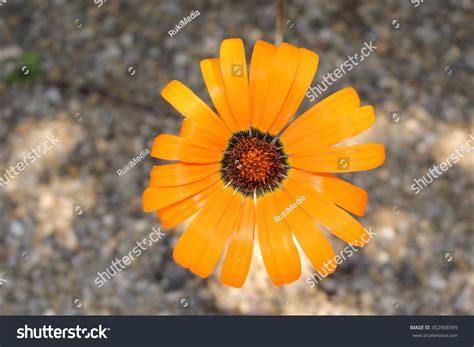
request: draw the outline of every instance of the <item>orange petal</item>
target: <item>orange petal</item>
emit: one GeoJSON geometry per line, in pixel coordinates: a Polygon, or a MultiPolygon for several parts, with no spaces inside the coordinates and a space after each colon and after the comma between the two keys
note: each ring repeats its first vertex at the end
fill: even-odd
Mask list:
{"type": "Polygon", "coordinates": [[[201,68],[201,71],[211,99],[220,116],[231,131],[235,131],[239,129],[238,123],[235,119],[229,106],[220,67],[220,62],[218,58],[214,58],[212,59],[208,59],[202,60],[200,64],[201,68]]]}
{"type": "Polygon", "coordinates": [[[254,200],[247,198],[245,198],[242,205],[240,220],[238,226],[232,236],[230,244],[225,257],[221,272],[220,279],[221,283],[238,288],[242,287],[247,277],[249,270],[252,257],[254,239],[255,221],[255,211],[254,200]]]}
{"type": "Polygon", "coordinates": [[[240,209],[242,196],[238,194],[234,194],[231,189],[226,188],[217,193],[209,199],[199,214],[191,223],[177,243],[173,255],[175,260],[182,266],[189,269],[200,277],[208,277],[214,268],[216,263],[235,227],[240,209]]]}
{"type": "Polygon", "coordinates": [[[319,59],[317,54],[304,48],[300,48],[300,60],[294,81],[277,118],[270,130],[270,133],[277,134],[290,120],[294,116],[300,105],[316,73],[318,65],[319,59]]]}
{"type": "Polygon", "coordinates": [[[261,197],[257,200],[256,212],[257,234],[262,256],[265,267],[272,283],[280,287],[283,283],[282,278],[279,272],[276,260],[276,256],[273,251],[270,240],[270,236],[272,224],[267,215],[268,195],[261,197]]]}
{"type": "Polygon", "coordinates": [[[271,62],[276,51],[276,46],[261,40],[257,40],[254,46],[252,54],[250,67],[249,86],[251,102],[251,123],[254,127],[257,123],[257,116],[258,118],[257,109],[258,105],[262,102],[266,80],[268,77],[268,71],[270,70],[270,66],[269,62],[271,62]]]}
{"type": "Polygon", "coordinates": [[[258,199],[257,208],[257,224],[259,241],[265,266],[272,282],[276,285],[287,284],[297,280],[301,274],[301,264],[298,251],[293,241],[290,229],[285,223],[275,223],[274,216],[280,214],[273,193],[258,199]]]}
{"type": "Polygon", "coordinates": [[[202,180],[179,186],[171,187],[149,187],[144,191],[142,199],[144,212],[149,212],[166,207],[200,192],[212,185],[221,179],[219,174],[215,174],[202,180]]]}
{"type": "Polygon", "coordinates": [[[354,137],[372,126],[375,120],[375,114],[372,106],[365,106],[351,111],[346,114],[328,114],[328,113],[307,117],[305,124],[311,129],[311,132],[297,140],[293,143],[289,145],[285,145],[285,152],[291,155],[310,155],[317,148],[328,147],[336,144],[344,140],[354,137]]]}
{"type": "Polygon", "coordinates": [[[367,192],[363,189],[347,182],[335,176],[321,173],[319,174],[311,173],[303,171],[297,169],[289,170],[288,176],[297,180],[299,180],[308,184],[333,202],[346,210],[358,216],[364,216],[368,198],[367,192]]]}
{"type": "Polygon", "coordinates": [[[336,117],[339,115],[345,115],[360,106],[360,100],[356,91],[352,88],[345,88],[331,95],[319,102],[304,113],[291,123],[281,136],[281,140],[285,146],[291,145],[295,141],[305,136],[312,131],[311,124],[308,124],[308,118],[315,119],[324,115],[328,115],[332,117],[336,117]]]}
{"type": "Polygon", "coordinates": [[[275,121],[281,110],[295,78],[301,55],[300,50],[296,47],[286,43],[282,43],[277,49],[273,57],[266,81],[262,100],[257,106],[256,114],[257,116],[257,127],[263,131],[268,131],[275,121]]]}
{"type": "Polygon", "coordinates": [[[222,40],[220,51],[220,65],[226,93],[229,106],[232,111],[233,115],[239,126],[239,130],[243,130],[248,128],[250,124],[250,99],[245,51],[242,40],[238,38],[222,40]]]}
{"type": "Polygon", "coordinates": [[[210,148],[214,149],[218,151],[224,151],[227,147],[228,141],[219,136],[216,136],[216,134],[208,132],[205,128],[203,128],[199,122],[194,121],[190,119],[184,119],[181,128],[180,132],[180,136],[186,139],[190,140],[190,142],[194,143],[203,147],[210,148]]]}
{"type": "MultiPolygon", "coordinates": [[[[323,269],[328,274],[336,270],[336,264],[333,266],[328,265],[330,260],[333,260],[335,255],[334,251],[329,241],[311,218],[302,208],[298,206],[285,216],[283,221],[278,222],[288,224],[296,239],[301,246],[306,255],[313,266],[320,274],[323,269]]],[[[278,203],[279,211],[284,211],[288,207],[294,204],[294,200],[290,198],[286,192],[282,190],[275,191],[275,199],[278,203]]]]}
{"type": "Polygon", "coordinates": [[[177,163],[173,164],[169,164],[156,166],[152,168],[150,175],[151,177],[149,186],[153,187],[165,187],[182,185],[201,180],[219,172],[220,168],[220,164],[198,165],[183,163],[177,163]]]}
{"type": "Polygon", "coordinates": [[[185,268],[189,268],[193,260],[192,253],[192,249],[196,244],[203,231],[209,228],[214,229],[220,212],[222,212],[219,206],[224,207],[228,202],[226,189],[219,189],[211,194],[199,213],[192,221],[178,240],[173,251],[173,257],[176,262],[185,268]]]}
{"type": "Polygon", "coordinates": [[[193,252],[197,261],[191,264],[190,270],[199,276],[204,278],[209,276],[213,271],[229,240],[236,229],[238,222],[238,218],[241,214],[243,198],[241,194],[236,193],[228,197],[230,201],[215,228],[216,229],[208,229],[208,236],[203,231],[203,235],[195,246],[193,252]]]}
{"type": "Polygon", "coordinates": [[[161,92],[162,97],[166,100],[185,117],[200,123],[202,127],[207,129],[207,132],[214,133],[223,139],[226,140],[232,135],[230,131],[223,122],[212,110],[208,105],[193,93],[190,89],[180,82],[176,80],[173,80],[166,85],[161,92]]]}
{"type": "Polygon", "coordinates": [[[364,239],[361,237],[366,234],[363,226],[347,213],[321,194],[313,189],[308,185],[292,179],[288,179],[283,182],[283,186],[293,200],[305,198],[299,206],[314,220],[322,225],[339,238],[352,245],[358,246],[362,246],[364,239]]]}
{"type": "Polygon", "coordinates": [[[223,186],[222,182],[220,180],[215,183],[201,192],[157,211],[158,216],[163,226],[167,229],[172,228],[183,222],[197,213],[208,200],[210,196],[219,190],[222,190],[223,186]]]}
{"type": "Polygon", "coordinates": [[[270,219],[271,226],[270,240],[273,251],[276,256],[276,262],[283,281],[286,284],[298,280],[301,274],[301,263],[298,250],[293,240],[291,231],[286,223],[277,223],[274,217],[281,213],[281,210],[279,209],[275,194],[269,194],[269,198],[270,202],[267,206],[269,215],[266,217],[270,219]]]}
{"type": "Polygon", "coordinates": [[[383,164],[385,157],[385,150],[383,144],[369,143],[371,144],[362,144],[349,146],[345,146],[322,148],[314,150],[311,155],[305,156],[289,156],[289,165],[303,170],[315,172],[353,172],[373,169],[383,164]]]}
{"type": "Polygon", "coordinates": [[[166,134],[161,134],[155,138],[151,153],[152,157],[168,160],[178,160],[193,163],[215,163],[220,162],[223,156],[223,152],[215,149],[209,149],[195,145],[191,141],[184,138],[166,134]]]}

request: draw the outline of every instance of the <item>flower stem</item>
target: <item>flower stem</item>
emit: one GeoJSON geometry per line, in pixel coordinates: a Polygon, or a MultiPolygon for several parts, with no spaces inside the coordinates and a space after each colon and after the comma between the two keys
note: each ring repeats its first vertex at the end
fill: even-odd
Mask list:
{"type": "Polygon", "coordinates": [[[285,3],[285,0],[276,0],[276,19],[275,40],[275,44],[278,45],[282,43],[283,41],[284,15],[285,3]]]}

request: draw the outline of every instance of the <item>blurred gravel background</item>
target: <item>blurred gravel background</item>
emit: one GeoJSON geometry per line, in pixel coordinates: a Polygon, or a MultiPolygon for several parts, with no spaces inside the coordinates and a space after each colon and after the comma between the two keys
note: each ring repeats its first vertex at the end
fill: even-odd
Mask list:
{"type": "MultiPolygon", "coordinates": [[[[425,1],[415,8],[416,1],[287,1],[285,41],[316,51],[321,59],[314,83],[362,48],[365,41],[375,40],[377,50],[332,86],[326,95],[349,84],[359,91],[363,104],[374,104],[378,118],[374,127],[351,142],[384,141],[388,154],[385,165],[377,170],[345,176],[369,191],[369,208],[361,223],[376,230],[377,236],[363,249],[341,265],[336,273],[311,289],[305,280],[313,270],[303,258],[303,274],[299,282],[282,288],[273,287],[264,271],[259,249],[256,249],[249,278],[241,291],[220,285],[217,272],[204,281],[172,262],[172,248],[183,228],[166,231],[167,236],[141,255],[133,264],[98,289],[93,281],[98,271],[104,271],[113,259],[125,255],[155,227],[161,226],[154,215],[141,212],[141,193],[147,185],[152,161],[149,156],[121,178],[115,173],[146,148],[151,148],[154,137],[163,132],[177,134],[181,118],[158,94],[168,81],[178,78],[209,102],[199,68],[199,60],[218,55],[221,39],[242,36],[249,56],[255,39],[274,40],[275,3],[271,1],[138,1],[108,0],[99,7],[92,1],[8,1],[0,6],[0,174],[23,158],[32,146],[40,145],[52,133],[61,142],[0,190],[0,314],[416,314],[472,314],[473,266],[473,159],[472,152],[416,196],[410,189],[413,178],[423,176],[432,165],[443,161],[472,134],[474,53],[473,36],[474,5],[472,1],[425,1]],[[194,9],[201,14],[172,38],[166,33],[194,9]],[[402,123],[390,124],[390,113],[402,113],[402,123]],[[402,25],[395,31],[393,19],[402,25]]],[[[345,244],[331,237],[337,253],[345,244]]],[[[312,105],[306,100],[301,111],[312,105]]]]}

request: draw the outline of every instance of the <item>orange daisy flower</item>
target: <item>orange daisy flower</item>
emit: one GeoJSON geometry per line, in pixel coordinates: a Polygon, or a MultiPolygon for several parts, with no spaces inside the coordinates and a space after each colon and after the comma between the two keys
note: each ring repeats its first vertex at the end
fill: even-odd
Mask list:
{"type": "Polygon", "coordinates": [[[315,269],[321,272],[326,261],[334,258],[334,251],[319,226],[323,226],[339,238],[352,245],[363,246],[364,228],[348,212],[363,217],[367,202],[367,192],[331,174],[367,170],[380,166],[385,160],[384,144],[363,144],[347,146],[333,146],[355,136],[373,125],[375,118],[373,106],[360,106],[360,100],[355,90],[350,87],[340,90],[315,105],[291,122],[316,72],[319,59],[317,53],[285,43],[278,46],[262,41],[255,44],[248,74],[243,40],[236,38],[221,42],[220,57],[200,61],[204,80],[217,113],[178,80],[171,81],[160,93],[184,117],[179,136],[163,134],[155,138],[151,153],[153,157],[177,162],[152,167],[150,185],[143,193],[143,207],[146,212],[155,211],[166,229],[172,228],[190,218],[194,218],[176,244],[173,255],[176,262],[203,278],[210,276],[226,248],[220,279],[223,284],[241,288],[249,272],[255,237],[258,238],[265,267],[272,282],[277,286],[296,281],[301,275],[300,255],[293,239],[298,243],[315,269]]]}

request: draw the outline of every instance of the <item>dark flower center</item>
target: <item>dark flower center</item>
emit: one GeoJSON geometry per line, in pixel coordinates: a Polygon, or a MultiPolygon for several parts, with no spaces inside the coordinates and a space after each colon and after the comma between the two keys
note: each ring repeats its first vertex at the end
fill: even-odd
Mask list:
{"type": "Polygon", "coordinates": [[[287,160],[287,156],[283,151],[281,142],[272,135],[268,133],[264,133],[255,128],[234,133],[225,152],[222,160],[221,175],[225,183],[232,185],[235,189],[248,196],[253,196],[254,192],[259,195],[277,188],[286,176],[288,169],[287,160]]]}

